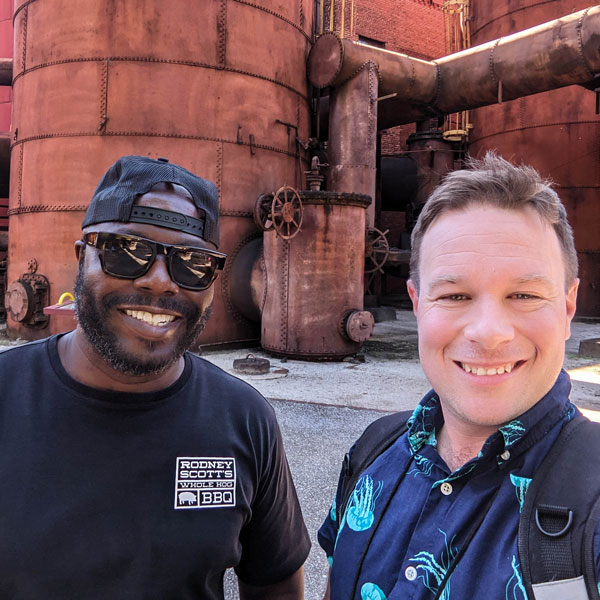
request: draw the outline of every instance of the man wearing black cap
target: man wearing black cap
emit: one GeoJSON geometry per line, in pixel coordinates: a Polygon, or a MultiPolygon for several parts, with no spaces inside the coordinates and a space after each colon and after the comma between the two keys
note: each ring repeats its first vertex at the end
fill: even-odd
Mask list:
{"type": "Polygon", "coordinates": [[[223,572],[230,566],[237,570],[241,599],[302,599],[303,565],[310,546],[272,409],[254,389],[186,351],[193,345],[209,316],[213,293],[211,286],[226,257],[218,251],[218,194],[214,185],[163,159],[127,156],[112,165],[97,187],[83,222],[83,239],[75,243],[79,266],[75,289],[78,326],[74,331],[3,352],[0,367],[3,392],[0,404],[0,597],[14,599],[223,599],[223,572]]]}

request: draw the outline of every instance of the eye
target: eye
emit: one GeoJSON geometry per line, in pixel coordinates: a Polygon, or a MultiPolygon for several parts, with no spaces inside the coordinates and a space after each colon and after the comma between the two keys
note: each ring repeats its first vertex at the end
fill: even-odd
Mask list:
{"type": "Polygon", "coordinates": [[[441,301],[455,302],[459,302],[464,301],[469,299],[468,295],[462,294],[450,294],[442,296],[441,297],[437,299],[441,301]]]}
{"type": "Polygon", "coordinates": [[[510,297],[514,299],[521,300],[534,300],[539,299],[539,297],[535,295],[526,293],[515,293],[510,296],[510,297]]]}

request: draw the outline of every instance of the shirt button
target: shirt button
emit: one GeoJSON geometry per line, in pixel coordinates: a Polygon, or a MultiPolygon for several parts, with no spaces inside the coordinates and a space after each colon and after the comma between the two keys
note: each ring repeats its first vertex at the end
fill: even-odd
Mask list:
{"type": "Polygon", "coordinates": [[[445,482],[441,484],[440,489],[442,493],[443,494],[447,496],[453,493],[453,489],[452,485],[448,482],[445,482]]]}
{"type": "Polygon", "coordinates": [[[501,459],[505,461],[509,460],[510,456],[511,456],[510,451],[506,450],[500,456],[501,459]]]}
{"type": "Polygon", "coordinates": [[[408,566],[405,571],[405,575],[406,579],[410,581],[414,581],[417,577],[417,571],[415,567],[411,566],[408,566]]]}

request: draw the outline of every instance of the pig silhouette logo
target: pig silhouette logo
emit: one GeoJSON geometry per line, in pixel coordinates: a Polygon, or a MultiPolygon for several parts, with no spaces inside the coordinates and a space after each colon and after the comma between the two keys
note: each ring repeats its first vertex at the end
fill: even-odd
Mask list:
{"type": "Polygon", "coordinates": [[[178,494],[179,505],[197,505],[197,496],[195,492],[187,491],[183,491],[178,494]]]}

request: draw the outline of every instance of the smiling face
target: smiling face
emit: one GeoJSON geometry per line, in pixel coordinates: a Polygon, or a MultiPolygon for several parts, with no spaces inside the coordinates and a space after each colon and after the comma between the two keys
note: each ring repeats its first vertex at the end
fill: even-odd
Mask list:
{"type": "Polygon", "coordinates": [[[419,291],[411,280],[408,287],[418,323],[420,356],[422,367],[441,400],[446,420],[462,424],[485,435],[529,409],[549,391],[558,376],[564,360],[564,342],[570,335],[570,323],[575,311],[577,281],[570,283],[565,292],[565,272],[563,255],[556,233],[533,209],[509,210],[476,203],[464,209],[444,213],[434,221],[423,237],[419,269],[420,277],[419,291]]]}
{"type": "MultiPolygon", "coordinates": [[[[76,299],[79,324],[93,350],[114,369],[122,373],[135,376],[162,373],[177,362],[185,351],[194,344],[208,317],[213,296],[213,289],[198,291],[184,290],[172,281],[167,271],[166,256],[159,255],[148,272],[136,279],[121,279],[105,274],[102,270],[98,250],[86,245],[80,265],[76,285],[76,299]]],[[[86,231],[101,231],[135,235],[163,243],[214,249],[214,245],[194,236],[158,226],[135,223],[106,222],[88,227],[86,231]]],[[[179,191],[158,189],[141,196],[135,204],[169,210],[192,216],[199,217],[194,204],[179,191]]],[[[79,254],[82,247],[79,241],[79,254]]]]}

